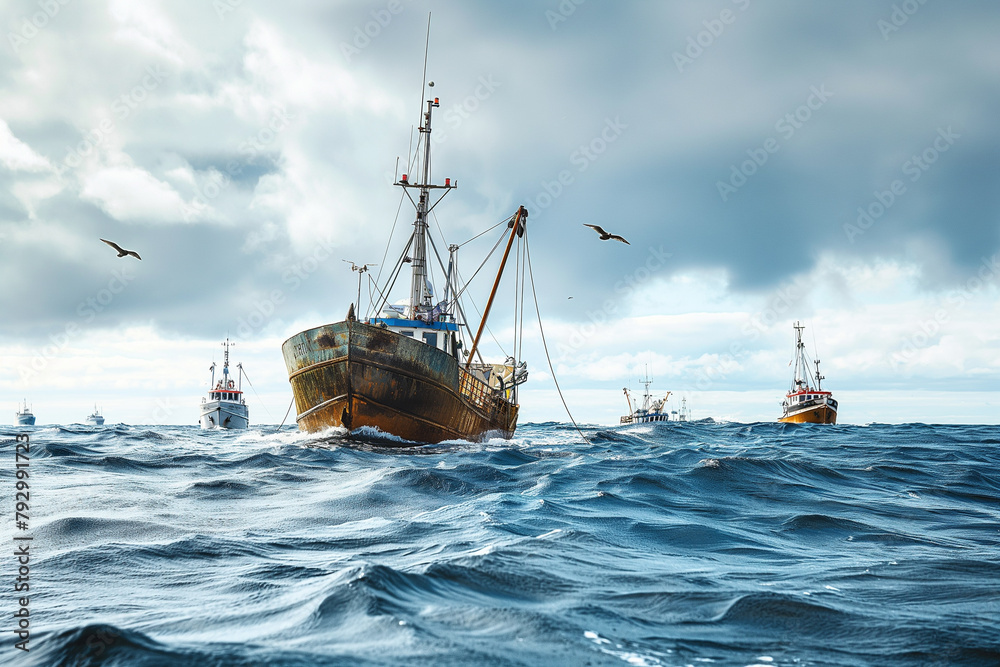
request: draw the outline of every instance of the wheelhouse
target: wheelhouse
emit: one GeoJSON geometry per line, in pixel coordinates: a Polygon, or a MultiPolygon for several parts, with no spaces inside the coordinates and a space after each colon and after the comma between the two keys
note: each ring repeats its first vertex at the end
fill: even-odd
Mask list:
{"type": "Polygon", "coordinates": [[[457,337],[458,327],[457,323],[445,321],[428,322],[421,320],[407,319],[388,317],[378,317],[367,320],[369,324],[382,327],[399,334],[424,343],[457,357],[461,344],[457,337]]]}

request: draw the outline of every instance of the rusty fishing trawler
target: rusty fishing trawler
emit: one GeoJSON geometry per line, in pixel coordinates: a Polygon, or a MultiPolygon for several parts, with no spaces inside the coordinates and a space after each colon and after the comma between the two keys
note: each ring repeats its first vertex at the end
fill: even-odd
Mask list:
{"type": "MultiPolygon", "coordinates": [[[[418,152],[423,154],[419,177],[413,183],[405,172],[396,182],[417,210],[411,235],[383,287],[372,281],[377,293],[368,316],[360,316],[358,303],[350,304],[345,320],[300,332],[282,343],[282,351],[293,393],[299,430],[314,432],[336,426],[353,431],[366,426],[402,439],[401,445],[438,442],[451,439],[480,440],[493,435],[510,438],[516,427],[518,412],[518,388],[527,378],[526,364],[520,361],[520,326],[515,323],[514,352],[502,363],[485,363],[478,346],[512,247],[517,240],[516,261],[521,270],[514,288],[524,294],[522,242],[528,213],[524,207],[495,226],[506,225],[480,269],[506,239],[506,247],[476,334],[472,335],[460,301],[469,285],[460,283],[457,260],[460,245],[450,245],[447,270],[428,227],[427,216],[456,185],[447,177],[439,186],[431,183],[431,120],[439,98],[421,101],[422,118],[419,129],[418,152]],[[387,298],[407,263],[411,269],[409,299],[390,304],[387,298]],[[431,281],[428,241],[444,278],[443,297],[437,301],[431,281]],[[472,346],[463,342],[467,333],[472,346]]],[[[361,296],[361,269],[351,264],[359,273],[358,302],[361,296]]]]}
{"type": "Polygon", "coordinates": [[[794,328],[796,332],[795,369],[791,387],[782,404],[783,414],[777,421],[789,423],[803,423],[836,424],[838,403],[832,396],[831,392],[822,390],[821,381],[826,378],[819,373],[820,359],[814,360],[816,371],[813,377],[802,338],[803,325],[796,321],[794,328]]]}

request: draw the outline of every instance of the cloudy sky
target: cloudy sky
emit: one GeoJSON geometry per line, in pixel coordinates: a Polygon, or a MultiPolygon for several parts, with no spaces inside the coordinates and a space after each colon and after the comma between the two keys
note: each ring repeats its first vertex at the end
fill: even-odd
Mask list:
{"type": "MultiPolygon", "coordinates": [[[[1000,5],[986,0],[644,1],[576,0],[481,2],[396,0],[352,2],[6,0],[0,58],[0,397],[10,423],[17,401],[27,397],[41,423],[75,423],[99,403],[111,422],[196,424],[199,401],[227,333],[248,373],[252,422],[278,423],[291,398],[279,344],[304,328],[342,319],[358,287],[347,260],[383,264],[401,251],[413,211],[391,184],[398,159],[405,164],[418,113],[428,12],[432,17],[427,75],[442,103],[435,118],[434,179],[457,178],[460,186],[435,211],[446,243],[460,243],[526,205],[540,308],[558,377],[578,421],[614,424],[626,408],[621,391],[648,369],[656,390],[687,398],[696,418],[773,421],[791,378],[792,322],[800,319],[841,407],[840,422],[998,422],[1000,370],[1000,40],[1000,5]],[[632,245],[601,241],[581,223],[596,223],[626,236],[632,245]],[[143,256],[120,259],[98,238],[112,239],[143,256]]],[[[522,394],[522,421],[565,420],[532,320],[525,323],[530,379],[522,394]]],[[[461,250],[467,275],[496,239],[489,235],[461,250]]],[[[512,314],[503,307],[490,322],[497,339],[508,341],[512,314]]],[[[470,291],[481,308],[488,283],[470,291]]]]}

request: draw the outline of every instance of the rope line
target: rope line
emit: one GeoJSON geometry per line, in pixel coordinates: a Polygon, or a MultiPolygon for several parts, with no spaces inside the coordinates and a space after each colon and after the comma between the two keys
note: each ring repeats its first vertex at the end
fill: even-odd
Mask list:
{"type": "Polygon", "coordinates": [[[256,391],[244,369],[240,365],[240,372],[242,373],[243,377],[247,379],[249,385],[253,391],[258,400],[264,408],[269,417],[273,422],[273,416],[271,416],[265,404],[256,391]]]}
{"type": "Polygon", "coordinates": [[[273,433],[277,433],[281,429],[285,422],[285,421],[290,413],[292,406],[294,403],[294,395],[290,403],[285,415],[282,421],[273,433]]]}
{"type": "Polygon", "coordinates": [[[576,429],[581,436],[587,443],[592,443],[580,428],[572,415],[561,390],[551,361],[543,328],[533,276],[529,245],[525,236],[525,246],[528,272],[531,284],[539,328],[548,366],[558,393],[568,416],[576,429]]]}
{"type": "Polygon", "coordinates": [[[511,219],[509,216],[488,229],[475,236],[468,240],[458,245],[462,247],[471,242],[488,233],[497,227],[503,224],[508,223],[511,219]]]}
{"type": "Polygon", "coordinates": [[[391,245],[392,239],[396,225],[397,225],[405,193],[402,191],[393,224],[387,242],[383,257],[380,263],[379,271],[375,279],[376,283],[380,280],[388,252],[391,245]]]}

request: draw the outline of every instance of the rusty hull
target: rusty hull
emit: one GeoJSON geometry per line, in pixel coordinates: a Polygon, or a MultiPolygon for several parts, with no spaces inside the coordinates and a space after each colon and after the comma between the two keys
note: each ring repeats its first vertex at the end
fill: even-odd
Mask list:
{"type": "Polygon", "coordinates": [[[515,431],[518,408],[460,367],[457,358],[424,343],[380,327],[352,319],[300,332],[283,343],[282,350],[297,410],[296,420],[301,431],[314,432],[331,427],[344,427],[351,430],[364,426],[374,427],[414,443],[435,443],[450,439],[479,440],[491,432],[509,439],[515,431]]]}

